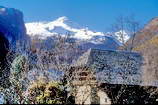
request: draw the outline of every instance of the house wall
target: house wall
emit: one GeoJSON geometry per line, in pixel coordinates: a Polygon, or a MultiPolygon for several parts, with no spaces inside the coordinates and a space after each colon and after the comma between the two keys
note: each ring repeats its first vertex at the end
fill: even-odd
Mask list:
{"type": "Polygon", "coordinates": [[[106,92],[103,91],[98,89],[99,88],[88,85],[84,85],[80,86],[77,86],[76,88],[75,103],[76,104],[96,104],[107,105],[111,105],[111,100],[106,93],[106,92]],[[93,90],[97,90],[96,94],[95,95],[93,90]],[[100,100],[97,100],[98,99],[100,100]]]}
{"type": "Polygon", "coordinates": [[[97,94],[100,100],[99,99],[100,103],[98,104],[105,105],[111,105],[111,100],[106,93],[107,92],[101,91],[103,90],[98,90],[97,94]]]}
{"type": "Polygon", "coordinates": [[[85,85],[81,86],[77,86],[75,98],[75,103],[78,104],[91,104],[91,89],[90,85],[85,85]]]}
{"type": "Polygon", "coordinates": [[[90,69],[86,67],[81,67],[83,68],[76,68],[73,70],[72,70],[74,74],[73,73],[74,77],[74,78],[72,82],[74,86],[75,90],[75,104],[107,104],[107,105],[111,104],[111,100],[110,99],[106,93],[107,92],[102,91],[98,88],[98,84],[96,80],[94,75],[90,69]]]}

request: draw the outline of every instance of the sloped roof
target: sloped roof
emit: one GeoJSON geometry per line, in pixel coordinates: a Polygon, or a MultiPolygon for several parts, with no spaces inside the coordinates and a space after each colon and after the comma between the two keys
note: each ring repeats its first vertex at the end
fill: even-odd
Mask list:
{"type": "Polygon", "coordinates": [[[86,66],[87,67],[91,68],[96,75],[98,82],[114,84],[123,84],[136,85],[140,85],[141,83],[141,73],[142,57],[139,53],[122,51],[103,50],[93,49],[91,49],[81,56],[73,66],[80,67],[86,66]]]}

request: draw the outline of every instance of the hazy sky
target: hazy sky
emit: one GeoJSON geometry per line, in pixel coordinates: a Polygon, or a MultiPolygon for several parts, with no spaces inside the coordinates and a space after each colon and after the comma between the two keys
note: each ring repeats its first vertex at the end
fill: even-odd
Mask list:
{"type": "Polygon", "coordinates": [[[115,18],[119,15],[124,15],[135,14],[136,18],[140,21],[144,23],[147,23],[150,19],[155,17],[158,16],[158,0],[0,0],[0,4],[1,6],[10,7],[16,8],[20,10],[24,13],[24,16],[25,22],[40,21],[50,21],[55,19],[61,16],[65,16],[69,18],[70,20],[75,22],[81,25],[82,26],[88,26],[90,29],[98,31],[103,31],[103,32],[114,22],[115,18]]]}

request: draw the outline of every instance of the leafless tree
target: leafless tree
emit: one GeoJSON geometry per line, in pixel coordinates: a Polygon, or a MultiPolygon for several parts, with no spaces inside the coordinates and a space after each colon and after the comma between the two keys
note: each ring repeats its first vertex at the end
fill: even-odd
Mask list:
{"type": "Polygon", "coordinates": [[[135,37],[138,31],[139,32],[141,28],[141,23],[140,22],[136,20],[134,15],[130,15],[132,16],[128,16],[126,19],[127,23],[127,30],[128,30],[131,37],[131,42],[129,46],[130,47],[129,49],[131,52],[134,47],[134,43],[135,37]]]}
{"type": "Polygon", "coordinates": [[[126,29],[126,21],[124,16],[121,15],[116,18],[116,22],[113,24],[112,25],[112,31],[115,32],[120,32],[118,34],[120,38],[120,42],[124,45],[125,43],[125,39],[124,32],[126,29]]]}
{"type": "Polygon", "coordinates": [[[112,25],[112,31],[114,32],[118,32],[118,36],[120,39],[120,43],[121,41],[124,50],[128,50],[130,51],[132,50],[134,46],[133,47],[134,43],[134,40],[137,32],[139,31],[140,27],[140,22],[136,20],[134,15],[129,16],[125,16],[121,15],[116,18],[116,22],[112,25]],[[125,38],[127,37],[126,34],[130,37],[131,37],[131,42],[127,44],[129,44],[128,46],[126,43],[127,39],[125,38]]]}

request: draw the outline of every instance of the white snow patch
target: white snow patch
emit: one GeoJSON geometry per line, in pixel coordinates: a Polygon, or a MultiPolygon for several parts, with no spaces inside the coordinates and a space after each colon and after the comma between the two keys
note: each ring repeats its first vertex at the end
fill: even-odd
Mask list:
{"type": "MultiPolygon", "coordinates": [[[[25,24],[27,29],[27,34],[31,36],[32,37],[37,36],[38,38],[45,39],[52,36],[59,35],[65,36],[69,33],[71,36],[71,37],[76,39],[81,40],[89,41],[95,44],[99,44],[103,41],[105,40],[105,36],[113,38],[115,42],[116,42],[121,45],[123,43],[121,39],[120,35],[122,31],[117,32],[113,33],[108,33],[104,34],[103,32],[96,32],[89,29],[87,28],[89,27],[81,27],[77,24],[69,20],[67,17],[63,16],[64,17],[59,17],[59,18],[53,21],[49,22],[37,22],[27,23],[25,24]]],[[[126,32],[124,31],[123,30],[124,38],[125,38],[125,42],[130,38],[126,32]]]]}
{"type": "Polygon", "coordinates": [[[127,32],[123,30],[124,31],[121,30],[119,31],[114,33],[114,37],[121,43],[124,44],[122,43],[126,43],[129,39],[130,37],[128,33],[127,35],[127,32]]]}
{"type": "Polygon", "coordinates": [[[42,38],[46,38],[50,36],[52,36],[56,34],[61,33],[65,32],[65,33],[64,34],[66,35],[67,33],[66,32],[68,32],[74,33],[74,35],[72,37],[74,38],[88,40],[92,38],[92,37],[97,35],[102,36],[103,36],[105,35],[101,32],[94,32],[90,30],[89,30],[86,28],[78,28],[80,29],[72,27],[71,28],[70,24],[74,24],[71,21],[69,22],[68,18],[64,16],[65,17],[61,17],[55,20],[56,21],[49,22],[43,23],[45,22],[40,22],[26,23],[27,30],[27,34],[32,36],[36,36],[38,35],[42,38]],[[55,29],[58,27],[60,27],[64,29],[66,31],[60,32],[55,32],[55,29]],[[67,25],[68,23],[69,25],[67,25]]]}

